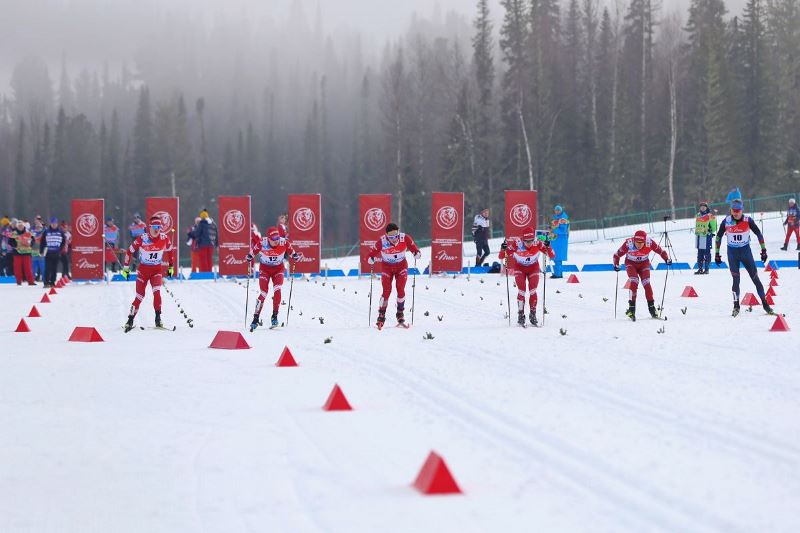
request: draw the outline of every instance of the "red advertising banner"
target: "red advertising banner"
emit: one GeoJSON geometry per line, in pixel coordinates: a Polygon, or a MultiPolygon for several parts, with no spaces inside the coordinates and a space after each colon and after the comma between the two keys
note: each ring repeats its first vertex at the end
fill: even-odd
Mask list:
{"type": "Polygon", "coordinates": [[[246,258],[249,252],[251,244],[251,196],[219,196],[218,201],[219,210],[218,227],[219,255],[219,275],[245,276],[248,274],[248,266],[246,258]]]}
{"type": "MultiPolygon", "coordinates": [[[[177,269],[180,264],[179,259],[181,237],[178,232],[179,214],[179,197],[148,197],[146,200],[146,222],[149,223],[151,216],[157,216],[161,219],[162,231],[170,238],[174,251],[174,264],[177,269]]],[[[165,253],[163,264],[165,271],[168,266],[165,253]]]]}
{"type": "Polygon", "coordinates": [[[79,199],[72,201],[72,247],[71,270],[73,279],[91,280],[102,279],[104,275],[105,267],[104,238],[104,199],[79,199]]]}
{"type": "Polygon", "coordinates": [[[322,228],[321,207],[321,198],[319,194],[288,194],[289,233],[293,247],[302,256],[295,268],[296,273],[319,273],[321,266],[321,232],[322,228]]]}
{"type": "Polygon", "coordinates": [[[537,217],[537,192],[526,190],[507,190],[505,193],[505,224],[504,229],[506,237],[520,237],[526,229],[530,228],[536,231],[537,217]]]}
{"type": "Polygon", "coordinates": [[[392,198],[391,194],[360,194],[359,199],[360,233],[360,272],[370,272],[370,266],[367,262],[367,258],[371,250],[375,243],[385,232],[386,225],[391,221],[391,204],[392,198]]]}
{"type": "Polygon", "coordinates": [[[460,272],[462,268],[463,254],[464,208],[464,194],[459,192],[454,193],[432,192],[432,209],[431,216],[432,230],[431,273],[448,272],[460,272]]]}

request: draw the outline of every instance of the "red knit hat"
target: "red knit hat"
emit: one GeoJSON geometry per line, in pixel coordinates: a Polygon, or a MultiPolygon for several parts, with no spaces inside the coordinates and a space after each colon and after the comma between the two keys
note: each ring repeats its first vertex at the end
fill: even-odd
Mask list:
{"type": "Polygon", "coordinates": [[[535,240],[536,236],[535,231],[531,228],[526,228],[521,238],[525,241],[535,240]]]}
{"type": "Polygon", "coordinates": [[[635,232],[634,237],[634,241],[639,241],[643,242],[647,240],[647,235],[645,231],[643,230],[639,230],[635,232]]]}
{"type": "Polygon", "coordinates": [[[280,234],[279,230],[275,227],[271,227],[267,229],[267,235],[269,239],[273,240],[277,240],[281,237],[280,234]]]}

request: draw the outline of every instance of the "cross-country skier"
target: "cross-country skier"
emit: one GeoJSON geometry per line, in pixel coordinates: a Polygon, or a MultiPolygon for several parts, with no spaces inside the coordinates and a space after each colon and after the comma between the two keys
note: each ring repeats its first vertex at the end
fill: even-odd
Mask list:
{"type": "Polygon", "coordinates": [[[133,327],[133,322],[145,293],[148,281],[151,286],[153,294],[153,304],[155,312],[155,327],[160,328],[164,327],[161,318],[161,296],[160,292],[162,285],[162,260],[166,258],[168,265],[167,273],[171,278],[174,274],[174,251],[170,238],[162,232],[162,223],[160,217],[152,216],[149,221],[148,231],[135,239],[131,244],[126,253],[123,264],[122,276],[127,279],[129,275],[130,264],[135,255],[139,255],[136,284],[136,296],[131,306],[127,322],[124,327],[126,332],[130,331],[133,327]]]}
{"type": "Polygon", "coordinates": [[[384,236],[377,240],[368,257],[368,264],[373,265],[376,261],[376,257],[381,256],[381,279],[383,292],[379,302],[377,325],[379,330],[383,328],[385,321],[385,316],[392,287],[392,280],[396,282],[397,296],[397,307],[396,318],[400,327],[407,327],[404,318],[405,290],[408,274],[408,264],[405,253],[409,250],[417,261],[421,258],[421,253],[410,235],[400,232],[397,224],[389,223],[386,227],[384,236]]]}
{"type": "Polygon", "coordinates": [[[781,250],[786,251],[788,247],[791,236],[794,235],[796,240],[796,249],[800,251],[800,210],[796,204],[796,200],[790,197],[786,214],[786,218],[783,224],[787,228],[785,240],[784,244],[781,250]]]}
{"type": "Polygon", "coordinates": [[[513,258],[514,279],[518,290],[517,300],[518,308],[518,325],[525,327],[525,297],[529,294],[529,307],[530,311],[529,318],[531,325],[538,326],[536,311],[538,299],[537,289],[541,272],[539,263],[540,253],[544,253],[551,259],[555,257],[555,253],[550,246],[550,240],[541,241],[537,240],[535,232],[532,228],[527,228],[521,238],[512,238],[505,240],[501,246],[500,259],[513,258]]]}
{"type": "Polygon", "coordinates": [[[250,332],[254,331],[260,323],[260,314],[269,290],[269,284],[272,280],[273,288],[273,296],[271,322],[271,327],[278,327],[278,311],[281,301],[281,291],[284,278],[284,260],[289,260],[295,264],[301,257],[293,248],[289,240],[281,236],[278,227],[271,227],[266,230],[266,235],[257,242],[254,242],[250,252],[247,256],[248,264],[255,258],[259,263],[259,281],[260,293],[258,297],[252,322],[250,326],[250,332]]]}
{"type": "Polygon", "coordinates": [[[739,296],[740,292],[740,263],[744,267],[754,284],[765,311],[769,314],[774,314],[772,309],[765,300],[765,293],[763,285],[758,276],[757,270],[750,245],[750,235],[751,231],[757,236],[761,250],[760,257],[763,262],[767,262],[767,252],[763,236],[754,220],[743,213],[743,203],[741,199],[733,199],[730,205],[730,214],[722,222],[717,233],[715,243],[715,263],[719,266],[722,261],[720,254],[720,246],[723,235],[727,236],[727,254],[728,264],[733,280],[732,288],[734,303],[732,316],[738,316],[740,308],[739,296]]]}
{"type": "Polygon", "coordinates": [[[629,278],[630,295],[629,307],[625,315],[635,322],[635,313],[638,285],[640,280],[643,285],[650,315],[654,318],[659,318],[654,302],[653,290],[650,280],[650,262],[649,255],[652,251],[659,255],[667,265],[671,265],[672,261],[666,252],[642,230],[637,230],[633,237],[625,240],[613,257],[614,268],[615,272],[620,270],[619,260],[625,255],[625,268],[629,278]]]}

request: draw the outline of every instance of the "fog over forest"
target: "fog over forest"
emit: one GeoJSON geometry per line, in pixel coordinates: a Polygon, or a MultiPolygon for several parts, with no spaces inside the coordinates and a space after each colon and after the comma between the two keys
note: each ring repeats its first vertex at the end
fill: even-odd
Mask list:
{"type": "Polygon", "coordinates": [[[744,186],[748,195],[784,192],[796,187],[791,174],[800,164],[800,125],[797,90],[800,85],[800,10],[797,0],[725,0],[689,0],[273,0],[139,0],[4,0],[0,10],[0,209],[30,217],[35,212],[65,216],[68,198],[99,194],[106,198],[110,213],[125,223],[147,195],[170,194],[173,181],[183,203],[184,224],[219,194],[253,194],[254,221],[271,224],[289,192],[322,192],[327,244],[355,243],[358,228],[352,214],[360,192],[393,192],[396,215],[408,229],[427,234],[431,190],[465,191],[469,211],[488,204],[499,210],[503,188],[537,188],[543,207],[562,202],[575,220],[717,199],[731,186],[744,186]]]}

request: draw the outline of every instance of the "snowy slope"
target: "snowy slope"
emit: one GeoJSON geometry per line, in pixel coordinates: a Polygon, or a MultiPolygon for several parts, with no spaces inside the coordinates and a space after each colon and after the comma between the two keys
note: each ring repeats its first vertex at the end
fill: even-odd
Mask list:
{"type": "MultiPolygon", "coordinates": [[[[245,287],[234,281],[170,283],[163,313],[178,331],[120,331],[133,295],[133,284],[69,285],[48,304],[37,304],[44,318],[28,319],[32,333],[11,332],[41,296],[41,289],[0,285],[0,531],[151,532],[196,531],[342,532],[409,531],[797,531],[800,526],[800,359],[797,354],[800,307],[798,270],[781,269],[775,306],[795,329],[787,333],[768,333],[773,320],[758,309],[730,318],[730,276],[724,269],[703,277],[673,271],[668,280],[664,323],[642,318],[636,323],[613,318],[615,273],[580,273],[580,285],[548,280],[546,327],[524,330],[507,326],[505,278],[493,275],[417,279],[415,325],[409,330],[367,328],[369,279],[296,280],[289,327],[245,334],[252,350],[224,351],[206,348],[218,329],[244,329],[245,287]],[[465,495],[426,498],[409,487],[431,448],[444,456],[465,495]],[[339,383],[356,410],[329,414],[320,409],[334,383],[339,383]],[[89,345],[65,342],[75,325],[95,325],[107,342],[89,345]],[[301,367],[275,368],[274,364],[284,344],[291,348],[301,367]],[[191,330],[179,318],[177,300],[196,323],[191,330]],[[697,300],[679,297],[687,283],[698,289],[697,300]]],[[[574,245],[575,262],[608,262],[617,243],[574,245]]],[[[691,261],[690,237],[674,238],[679,260],[691,261]]],[[[666,272],[658,271],[652,280],[660,298],[666,272]]],[[[152,321],[149,293],[138,321],[152,321]]],[[[777,251],[777,240],[767,240],[773,258],[797,256],[777,251]]],[[[780,222],[768,223],[767,235],[778,236],[780,222]]]]}

